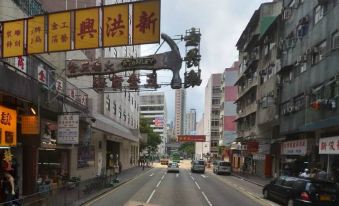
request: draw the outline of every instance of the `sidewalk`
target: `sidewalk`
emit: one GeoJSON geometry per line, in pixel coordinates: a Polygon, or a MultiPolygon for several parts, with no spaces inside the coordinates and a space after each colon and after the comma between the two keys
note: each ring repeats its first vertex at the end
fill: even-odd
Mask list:
{"type": "Polygon", "coordinates": [[[238,172],[232,172],[232,175],[238,178],[249,182],[257,185],[263,187],[267,184],[272,180],[272,178],[268,178],[260,177],[255,175],[249,174],[245,174],[238,172]]]}
{"type": "Polygon", "coordinates": [[[110,191],[115,188],[116,188],[133,179],[147,172],[153,168],[147,168],[146,166],[144,170],[142,170],[142,168],[137,166],[123,171],[119,175],[118,177],[119,183],[114,185],[113,187],[107,188],[99,191],[95,193],[91,194],[85,198],[81,199],[77,201],[72,204],[74,206],[78,206],[83,205],[93,199],[110,191]]]}

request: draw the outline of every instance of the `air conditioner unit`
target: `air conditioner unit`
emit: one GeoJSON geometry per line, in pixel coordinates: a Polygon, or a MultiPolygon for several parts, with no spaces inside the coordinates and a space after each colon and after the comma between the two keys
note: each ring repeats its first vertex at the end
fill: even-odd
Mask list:
{"type": "Polygon", "coordinates": [[[312,48],[308,48],[306,51],[306,55],[308,55],[312,53],[312,48]]]}

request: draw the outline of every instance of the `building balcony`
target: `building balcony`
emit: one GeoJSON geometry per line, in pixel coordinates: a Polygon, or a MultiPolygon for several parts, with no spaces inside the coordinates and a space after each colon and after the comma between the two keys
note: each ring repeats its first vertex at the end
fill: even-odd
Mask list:
{"type": "Polygon", "coordinates": [[[256,87],[258,84],[258,78],[254,78],[251,80],[247,80],[247,85],[243,88],[242,88],[238,86],[239,90],[238,91],[238,99],[239,99],[245,95],[250,90],[254,87],[256,87]]]}
{"type": "Polygon", "coordinates": [[[237,133],[238,137],[247,138],[252,137],[250,138],[256,137],[257,131],[257,129],[255,125],[253,125],[253,126],[238,130],[237,129],[237,133]]]}
{"type": "Polygon", "coordinates": [[[257,111],[258,107],[257,109],[257,104],[255,101],[251,104],[246,106],[247,107],[242,108],[237,111],[238,116],[237,119],[245,117],[257,111]]]}

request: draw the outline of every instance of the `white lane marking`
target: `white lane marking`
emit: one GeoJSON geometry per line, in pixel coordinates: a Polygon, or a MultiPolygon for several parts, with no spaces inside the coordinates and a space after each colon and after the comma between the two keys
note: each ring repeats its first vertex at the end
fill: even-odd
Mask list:
{"type": "Polygon", "coordinates": [[[154,174],[155,173],[150,173],[152,174],[148,175],[152,177],[154,174]]]}
{"type": "Polygon", "coordinates": [[[207,177],[208,176],[202,175],[201,176],[206,179],[207,177]]]}
{"type": "Polygon", "coordinates": [[[212,204],[207,197],[203,191],[202,194],[209,205],[210,206],[212,206],[212,204]]]}
{"type": "Polygon", "coordinates": [[[199,190],[201,189],[198,183],[195,181],[195,183],[199,190]]]}
{"type": "Polygon", "coordinates": [[[194,181],[195,180],[193,176],[191,176],[192,180],[194,181]]]}
{"type": "Polygon", "coordinates": [[[179,174],[176,174],[176,178],[179,177],[179,174]]]}
{"type": "Polygon", "coordinates": [[[155,190],[153,190],[153,191],[147,200],[146,203],[147,205],[149,203],[155,192],[155,190]]]}
{"type": "Polygon", "coordinates": [[[161,179],[161,180],[164,179],[165,175],[166,174],[164,174],[161,179]]]}
{"type": "Polygon", "coordinates": [[[161,183],[161,179],[156,186],[158,188],[161,183]]]}

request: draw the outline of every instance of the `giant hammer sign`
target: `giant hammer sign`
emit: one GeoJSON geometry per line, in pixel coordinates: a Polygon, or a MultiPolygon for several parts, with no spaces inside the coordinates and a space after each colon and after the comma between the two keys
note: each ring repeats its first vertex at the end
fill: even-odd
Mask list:
{"type": "Polygon", "coordinates": [[[167,69],[173,71],[173,76],[171,82],[171,89],[180,89],[182,86],[182,81],[179,73],[182,65],[182,60],[179,49],[174,41],[169,36],[165,34],[161,34],[161,38],[171,47],[171,51],[166,52],[159,54],[152,55],[139,58],[103,58],[95,60],[67,60],[66,77],[76,77],[86,75],[110,75],[118,73],[127,71],[142,70],[149,70],[153,71],[167,69]]]}

